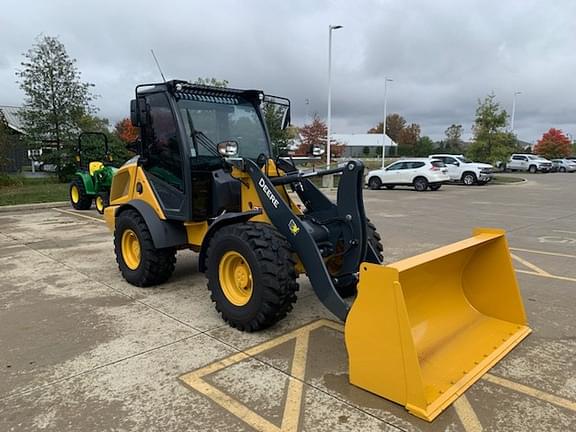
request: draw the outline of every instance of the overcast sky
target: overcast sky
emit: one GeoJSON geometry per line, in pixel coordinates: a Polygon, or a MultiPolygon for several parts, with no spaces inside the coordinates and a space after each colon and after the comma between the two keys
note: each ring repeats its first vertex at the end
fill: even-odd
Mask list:
{"type": "Polygon", "coordinates": [[[333,128],[335,133],[363,133],[383,117],[384,76],[394,79],[389,88],[388,113],[398,112],[409,122],[420,123],[423,134],[439,140],[450,123],[464,124],[465,138],[469,137],[478,99],[493,91],[502,105],[510,114],[514,90],[519,92],[515,123],[519,138],[534,141],[551,126],[576,136],[576,0],[536,1],[528,0],[436,1],[217,1],[108,1],[18,0],[4,6],[0,21],[0,105],[20,105],[23,99],[14,72],[39,33],[58,36],[76,62],[84,80],[94,83],[100,115],[114,122],[129,115],[129,102],[136,84],[161,79],[149,51],[154,49],[168,78],[195,79],[200,76],[227,79],[234,88],[261,88],[269,93],[290,97],[293,105],[293,122],[301,124],[315,112],[325,119],[327,99],[328,25],[336,23],[345,27],[333,33],[333,128]]]}

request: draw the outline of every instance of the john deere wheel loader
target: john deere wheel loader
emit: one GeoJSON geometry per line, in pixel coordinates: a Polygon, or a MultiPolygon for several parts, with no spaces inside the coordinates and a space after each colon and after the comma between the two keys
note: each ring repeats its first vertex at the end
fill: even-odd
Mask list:
{"type": "Polygon", "coordinates": [[[109,164],[113,161],[109,150],[108,139],[105,133],[97,132],[82,132],[78,137],[76,152],[76,161],[78,165],[78,169],[69,187],[69,193],[70,201],[73,207],[78,210],[85,210],[90,209],[94,200],[98,212],[103,214],[105,208],[109,203],[109,192],[113,176],[117,169],[109,164]],[[103,139],[103,161],[91,161],[84,165],[82,143],[86,137],[98,137],[103,139]]]}
{"type": "Polygon", "coordinates": [[[469,239],[386,266],[382,264],[380,237],[365,215],[362,194],[364,164],[353,159],[340,168],[303,174],[287,161],[272,158],[269,138],[260,108],[263,102],[279,104],[284,110],[283,126],[289,124],[289,100],[265,95],[261,91],[215,88],[175,81],[138,86],[131,107],[132,123],[142,131],[137,156],[122,166],[113,178],[110,206],[105,209],[105,220],[113,232],[116,257],[122,276],[133,285],[144,287],[165,282],[174,270],[176,250],[188,248],[199,253],[199,269],[206,274],[211,297],[224,321],[245,332],[264,329],[286,316],[296,300],[298,274],[306,274],[321,303],[344,323],[351,383],[403,405],[413,414],[430,421],[464,392],[476,380],[530,333],[503,231],[479,228],[469,239]],[[311,177],[340,173],[336,203],[330,200],[311,183],[311,177]],[[356,292],[356,285],[359,293],[350,308],[342,297],[356,292]],[[298,194],[302,208],[289,197],[288,189],[298,194]]]}

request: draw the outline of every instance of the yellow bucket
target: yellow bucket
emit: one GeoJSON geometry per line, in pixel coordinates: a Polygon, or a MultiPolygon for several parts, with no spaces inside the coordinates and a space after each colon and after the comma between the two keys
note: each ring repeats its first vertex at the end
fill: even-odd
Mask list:
{"type": "Polygon", "coordinates": [[[350,383],[405,406],[411,413],[430,422],[530,333],[504,231],[479,227],[471,238],[385,266],[366,263],[361,264],[357,297],[348,316],[345,327],[345,337],[349,358],[350,383]]]}

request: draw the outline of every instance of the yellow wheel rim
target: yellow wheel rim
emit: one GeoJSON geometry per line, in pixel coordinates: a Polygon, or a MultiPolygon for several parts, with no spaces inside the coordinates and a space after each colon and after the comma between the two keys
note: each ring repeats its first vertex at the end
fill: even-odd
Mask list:
{"type": "Polygon", "coordinates": [[[141,249],[139,240],[135,232],[131,229],[127,229],[123,232],[121,241],[122,255],[124,261],[127,266],[131,270],[135,270],[139,267],[141,259],[141,249]]]}
{"type": "Polygon", "coordinates": [[[221,259],[219,265],[219,281],[223,292],[229,302],[237,306],[243,306],[247,304],[252,296],[253,288],[253,279],[251,269],[247,262],[241,254],[235,251],[228,251],[221,259]]]}
{"type": "Polygon", "coordinates": [[[76,204],[77,203],[79,202],[80,194],[77,186],[75,185],[74,184],[71,188],[70,193],[72,202],[76,204]]]}
{"type": "Polygon", "coordinates": [[[103,200],[101,196],[97,196],[96,199],[96,207],[99,212],[102,213],[104,209],[104,204],[103,200]]]}

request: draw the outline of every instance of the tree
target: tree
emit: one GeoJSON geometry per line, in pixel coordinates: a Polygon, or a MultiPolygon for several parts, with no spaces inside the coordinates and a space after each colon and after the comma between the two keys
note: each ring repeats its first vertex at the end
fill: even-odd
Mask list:
{"type": "Polygon", "coordinates": [[[426,157],[433,153],[434,149],[434,143],[431,138],[427,136],[422,136],[418,141],[414,150],[414,156],[421,157],[426,157]]]}
{"type": "Polygon", "coordinates": [[[215,78],[206,78],[198,77],[194,83],[195,84],[224,88],[228,87],[229,81],[227,80],[219,80],[215,78]]]}
{"type": "Polygon", "coordinates": [[[114,133],[120,140],[126,144],[130,144],[137,140],[139,136],[139,128],[133,126],[131,120],[128,118],[124,118],[116,123],[114,129],[114,133]]]}
{"type": "Polygon", "coordinates": [[[58,175],[62,179],[73,164],[73,149],[75,138],[81,128],[80,123],[84,115],[95,113],[96,109],[91,104],[95,97],[89,90],[94,85],[83,81],[75,64],[76,60],[69,57],[64,45],[56,37],[44,36],[38,38],[32,48],[22,55],[26,58],[21,64],[24,68],[16,73],[19,78],[20,88],[24,91],[25,97],[23,108],[20,113],[24,124],[24,130],[32,145],[43,143],[51,143],[54,148],[52,155],[57,168],[58,175]]]}
{"type": "Polygon", "coordinates": [[[326,143],[327,131],[327,127],[325,123],[319,118],[318,114],[314,114],[313,120],[311,124],[305,125],[300,129],[300,134],[302,138],[302,144],[305,148],[305,154],[313,155],[313,148],[324,148],[326,143]]]}
{"type": "Polygon", "coordinates": [[[421,129],[418,124],[413,123],[401,130],[397,143],[398,143],[401,154],[410,155],[415,155],[416,147],[420,138],[421,129]]]}
{"type": "MultiPolygon", "coordinates": [[[[400,115],[396,113],[386,115],[386,135],[391,138],[394,142],[398,143],[401,132],[405,128],[406,124],[406,120],[400,115]]],[[[383,122],[379,122],[376,127],[370,129],[367,133],[372,134],[383,134],[383,122]]]]}
{"type": "Polygon", "coordinates": [[[559,129],[552,128],[546,131],[534,147],[534,153],[545,157],[549,159],[561,158],[570,156],[572,152],[572,144],[569,138],[559,129]]]}
{"type": "Polygon", "coordinates": [[[460,153],[462,150],[462,136],[463,126],[459,124],[453,124],[445,130],[446,139],[444,142],[444,151],[454,153],[460,153]]]}
{"type": "Polygon", "coordinates": [[[494,163],[494,162],[506,160],[511,154],[517,150],[517,139],[513,133],[505,130],[508,122],[508,115],[495,100],[495,95],[490,93],[483,101],[479,100],[476,115],[475,123],[473,127],[474,141],[467,153],[470,158],[474,160],[494,163]]]}
{"type": "Polygon", "coordinates": [[[263,113],[264,117],[270,137],[274,156],[287,156],[287,147],[288,143],[293,136],[290,135],[290,130],[281,128],[285,109],[276,104],[269,103],[265,103],[263,107],[263,113]]]}

